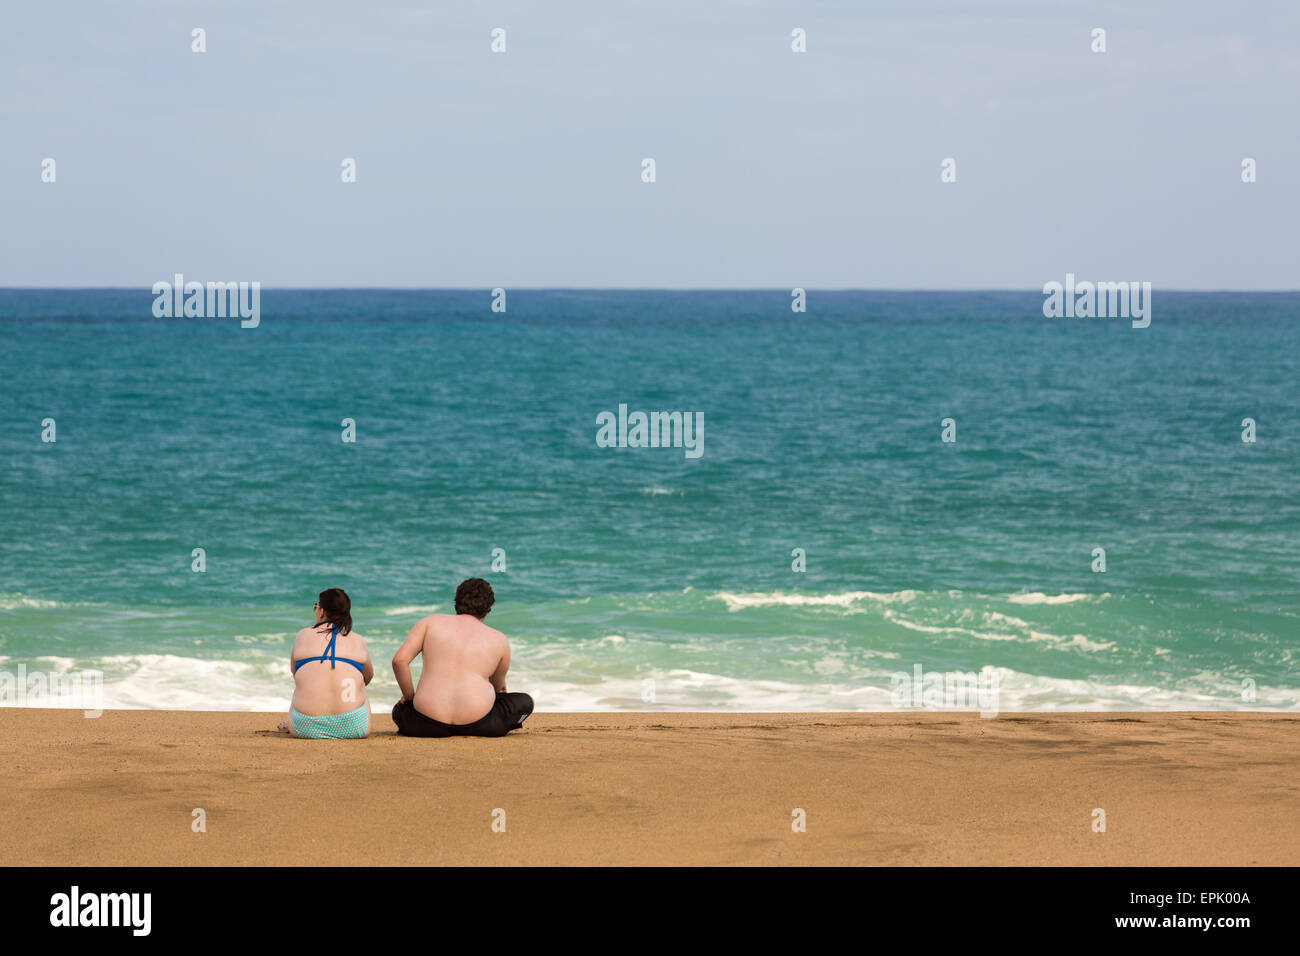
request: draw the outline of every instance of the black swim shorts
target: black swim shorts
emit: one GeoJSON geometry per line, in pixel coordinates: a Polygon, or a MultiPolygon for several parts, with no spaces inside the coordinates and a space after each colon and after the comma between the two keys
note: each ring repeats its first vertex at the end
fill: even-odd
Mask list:
{"type": "Polygon", "coordinates": [[[401,701],[394,706],[392,716],[400,734],[415,737],[440,737],[463,736],[500,737],[521,726],[526,718],[533,712],[534,702],[530,695],[523,693],[498,693],[494,704],[489,713],[479,720],[469,724],[447,724],[428,717],[415,709],[412,701],[401,701]]]}

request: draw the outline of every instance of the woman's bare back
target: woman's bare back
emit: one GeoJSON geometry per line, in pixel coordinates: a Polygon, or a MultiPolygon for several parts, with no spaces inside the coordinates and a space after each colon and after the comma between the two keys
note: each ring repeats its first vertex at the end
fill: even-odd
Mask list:
{"type": "MultiPolygon", "coordinates": [[[[365,672],[338,659],[332,669],[328,661],[313,661],[297,666],[296,662],[324,655],[330,636],[330,627],[321,625],[299,630],[293,645],[290,658],[295,662],[295,688],[291,706],[302,714],[315,716],[344,713],[368,703],[365,688],[365,672]]],[[[355,660],[373,672],[368,645],[356,631],[338,635],[335,645],[335,658],[355,660]]]]}

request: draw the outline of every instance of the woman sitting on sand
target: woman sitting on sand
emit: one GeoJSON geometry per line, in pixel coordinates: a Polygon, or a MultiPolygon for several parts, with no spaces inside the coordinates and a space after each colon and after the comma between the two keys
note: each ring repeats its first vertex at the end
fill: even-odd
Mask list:
{"type": "Polygon", "coordinates": [[[365,738],[369,730],[370,710],[364,687],[372,680],[374,672],[367,644],[363,638],[352,631],[349,596],[341,589],[333,588],[321,592],[314,609],[316,624],[298,632],[291,650],[291,667],[296,683],[288,718],[278,727],[299,738],[328,739],[365,738]]]}

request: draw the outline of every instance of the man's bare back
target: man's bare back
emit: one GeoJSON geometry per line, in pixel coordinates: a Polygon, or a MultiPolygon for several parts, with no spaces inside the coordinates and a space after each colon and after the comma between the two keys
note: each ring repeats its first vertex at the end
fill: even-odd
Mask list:
{"type": "MultiPolygon", "coordinates": [[[[426,716],[448,724],[469,724],[482,718],[492,709],[497,693],[506,693],[505,677],[510,664],[510,647],[505,635],[471,615],[434,614],[424,618],[414,626],[394,659],[395,670],[405,662],[407,684],[401,687],[403,699],[412,699],[416,710],[426,716]],[[417,686],[411,694],[409,664],[417,654],[422,655],[422,669],[417,686]]],[[[400,671],[397,679],[403,684],[400,671]]]]}

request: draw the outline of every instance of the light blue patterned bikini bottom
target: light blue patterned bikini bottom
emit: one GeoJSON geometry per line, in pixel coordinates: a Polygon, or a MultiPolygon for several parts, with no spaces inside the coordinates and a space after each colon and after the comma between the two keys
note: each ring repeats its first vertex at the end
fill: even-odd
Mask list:
{"type": "Polygon", "coordinates": [[[313,739],[345,739],[364,738],[367,734],[370,714],[368,705],[363,705],[346,713],[318,716],[306,715],[291,708],[291,720],[294,733],[297,737],[313,739]]]}

